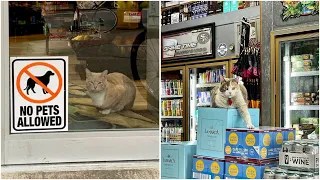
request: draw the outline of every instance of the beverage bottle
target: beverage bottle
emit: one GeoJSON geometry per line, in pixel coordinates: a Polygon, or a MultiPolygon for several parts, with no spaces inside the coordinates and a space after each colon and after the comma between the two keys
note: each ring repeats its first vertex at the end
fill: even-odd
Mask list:
{"type": "Polygon", "coordinates": [[[161,142],[165,142],[164,128],[162,122],[161,125],[161,142]]]}
{"type": "Polygon", "coordinates": [[[168,130],[168,124],[166,121],[164,129],[164,135],[165,139],[164,137],[164,142],[167,142],[165,143],[169,142],[168,139],[169,141],[168,137],[168,133],[169,135],[168,130]]]}

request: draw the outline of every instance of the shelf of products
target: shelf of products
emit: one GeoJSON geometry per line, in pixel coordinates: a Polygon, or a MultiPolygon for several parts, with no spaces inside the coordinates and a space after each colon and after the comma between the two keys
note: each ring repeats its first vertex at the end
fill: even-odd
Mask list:
{"type": "Polygon", "coordinates": [[[258,1],[193,1],[189,2],[177,1],[171,1],[167,2],[163,2],[162,7],[162,12],[161,23],[163,26],[173,24],[190,20],[198,19],[212,15],[222,13],[226,13],[243,9],[250,7],[259,6],[260,2],[258,1]]]}
{"type": "Polygon", "coordinates": [[[166,122],[163,124],[161,124],[161,141],[166,143],[170,143],[181,142],[183,132],[183,128],[181,122],[180,124],[174,123],[170,123],[166,122]]]}
{"type": "Polygon", "coordinates": [[[180,80],[161,80],[161,96],[173,96],[177,95],[182,96],[183,92],[182,89],[183,91],[183,82],[180,80]]]}
{"type": "Polygon", "coordinates": [[[161,114],[164,117],[178,117],[182,116],[183,112],[183,108],[182,110],[183,104],[183,99],[174,99],[170,100],[161,100],[161,107],[162,105],[161,114]]]}

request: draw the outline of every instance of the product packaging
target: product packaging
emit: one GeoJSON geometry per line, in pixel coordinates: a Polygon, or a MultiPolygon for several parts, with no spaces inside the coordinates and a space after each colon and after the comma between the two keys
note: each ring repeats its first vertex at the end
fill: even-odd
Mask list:
{"type": "MultiPolygon", "coordinates": [[[[226,128],[234,128],[232,127],[246,128],[246,124],[239,114],[237,109],[213,108],[198,107],[198,129],[197,136],[198,134],[197,143],[198,143],[197,148],[197,155],[209,156],[219,158],[224,158],[224,147],[226,140],[226,128]]],[[[259,125],[259,109],[253,109],[249,108],[249,112],[251,117],[252,124],[256,127],[260,126],[259,125]]]]}
{"type": "Polygon", "coordinates": [[[226,129],[226,139],[227,139],[225,147],[225,157],[242,157],[252,159],[262,160],[267,159],[279,157],[278,156],[281,149],[282,143],[284,139],[295,139],[295,129],[291,128],[262,127],[264,126],[250,130],[242,128],[230,128],[226,129]]]}
{"type": "Polygon", "coordinates": [[[225,177],[227,178],[236,179],[262,179],[264,176],[264,170],[267,168],[275,167],[279,164],[278,163],[276,159],[270,159],[267,161],[248,160],[234,159],[226,159],[225,173],[225,177]]]}
{"type": "Polygon", "coordinates": [[[196,151],[196,144],[198,144],[194,141],[189,141],[191,142],[183,142],[175,144],[168,144],[166,143],[161,145],[161,179],[191,179],[192,177],[192,167],[193,155],[195,155],[196,151]]]}
{"type": "Polygon", "coordinates": [[[282,146],[282,150],[279,155],[279,166],[284,169],[302,171],[307,171],[312,172],[319,171],[319,144],[318,139],[314,140],[308,140],[302,140],[285,141],[282,146]]]}
{"type": "Polygon", "coordinates": [[[193,155],[193,159],[192,178],[195,179],[223,179],[225,170],[224,168],[225,166],[225,161],[224,159],[220,159],[209,157],[195,155],[194,157],[193,155]]]}

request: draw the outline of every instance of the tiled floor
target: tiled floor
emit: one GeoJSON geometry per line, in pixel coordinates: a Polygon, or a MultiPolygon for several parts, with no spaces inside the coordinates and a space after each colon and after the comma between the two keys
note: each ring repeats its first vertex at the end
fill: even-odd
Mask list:
{"type": "MultiPolygon", "coordinates": [[[[158,128],[159,119],[156,113],[152,113],[147,110],[148,103],[147,102],[147,90],[141,84],[145,83],[145,81],[141,81],[137,87],[137,91],[135,103],[132,111],[126,111],[117,113],[113,113],[109,115],[103,115],[98,112],[96,108],[92,106],[90,98],[85,94],[85,81],[81,80],[80,76],[75,69],[75,65],[80,64],[71,47],[69,47],[67,41],[54,41],[50,43],[50,55],[68,55],[69,57],[69,124],[69,130],[73,131],[92,130],[114,129],[133,128],[158,128]]],[[[46,56],[45,45],[45,40],[43,35],[31,35],[33,36],[10,37],[10,56],[46,56]]]]}

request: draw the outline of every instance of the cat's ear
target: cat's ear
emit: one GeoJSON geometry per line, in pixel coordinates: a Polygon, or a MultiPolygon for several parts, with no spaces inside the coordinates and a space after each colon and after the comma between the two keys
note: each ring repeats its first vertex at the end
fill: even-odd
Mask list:
{"type": "Polygon", "coordinates": [[[225,78],[223,77],[225,76],[220,75],[220,82],[222,83],[226,82],[225,78]]]}
{"type": "Polygon", "coordinates": [[[102,78],[103,76],[105,79],[108,74],[108,70],[104,70],[101,74],[102,78]]]}
{"type": "Polygon", "coordinates": [[[86,77],[88,77],[92,76],[92,73],[87,67],[85,71],[86,71],[86,77]]]}

